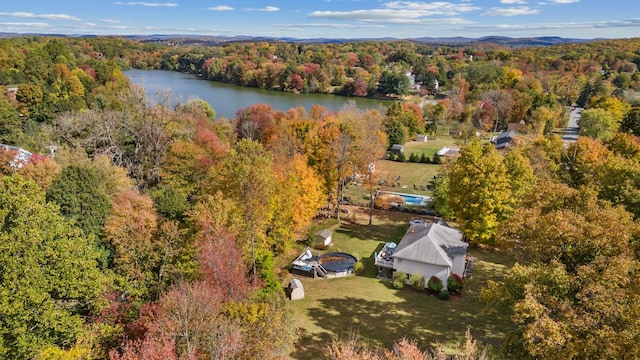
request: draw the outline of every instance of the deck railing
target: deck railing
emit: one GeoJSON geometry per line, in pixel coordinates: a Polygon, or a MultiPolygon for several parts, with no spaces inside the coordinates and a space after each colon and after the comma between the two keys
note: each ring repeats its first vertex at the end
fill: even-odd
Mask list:
{"type": "Polygon", "coordinates": [[[375,265],[378,266],[390,268],[394,268],[393,267],[394,262],[386,260],[376,257],[375,261],[375,265]]]}

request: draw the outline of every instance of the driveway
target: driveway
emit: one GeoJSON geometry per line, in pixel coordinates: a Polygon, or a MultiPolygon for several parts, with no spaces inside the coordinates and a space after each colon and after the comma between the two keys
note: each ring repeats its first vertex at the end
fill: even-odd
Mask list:
{"type": "Polygon", "coordinates": [[[576,107],[572,107],[570,113],[569,121],[565,133],[562,137],[566,147],[570,144],[577,141],[579,133],[579,120],[582,114],[583,108],[576,107]]]}

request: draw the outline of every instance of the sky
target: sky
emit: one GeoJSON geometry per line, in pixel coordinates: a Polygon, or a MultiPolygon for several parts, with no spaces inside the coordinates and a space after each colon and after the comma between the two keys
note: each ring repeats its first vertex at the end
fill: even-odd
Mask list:
{"type": "Polygon", "coordinates": [[[0,32],[59,34],[116,35],[184,34],[193,35],[294,37],[304,39],[317,38],[378,38],[383,37],[404,38],[461,36],[475,38],[492,35],[513,37],[558,36],[569,38],[619,38],[640,37],[640,6],[636,0],[484,0],[426,1],[344,0],[276,0],[254,1],[230,0],[107,1],[101,0],[27,0],[11,1],[3,0],[0,10],[0,32]]]}

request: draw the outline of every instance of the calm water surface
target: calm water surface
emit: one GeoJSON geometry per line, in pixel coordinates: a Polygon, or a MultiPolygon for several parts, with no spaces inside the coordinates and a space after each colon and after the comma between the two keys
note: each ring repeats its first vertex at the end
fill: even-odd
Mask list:
{"type": "Polygon", "coordinates": [[[155,70],[143,70],[134,69],[123,72],[135,84],[144,87],[147,97],[153,100],[157,93],[170,90],[173,96],[172,103],[185,102],[191,99],[200,98],[211,104],[218,117],[234,118],[237,110],[258,103],[264,103],[271,104],[274,109],[284,111],[301,106],[308,110],[312,105],[319,104],[330,110],[339,110],[352,100],[362,109],[369,109],[389,106],[390,101],[358,98],[351,98],[333,95],[315,94],[297,94],[243,87],[219,82],[207,81],[190,74],[185,74],[178,72],[155,70]]]}

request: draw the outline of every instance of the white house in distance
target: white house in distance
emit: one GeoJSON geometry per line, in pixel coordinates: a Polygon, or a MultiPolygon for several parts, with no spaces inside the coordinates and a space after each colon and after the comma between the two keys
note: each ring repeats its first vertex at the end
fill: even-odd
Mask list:
{"type": "Polygon", "coordinates": [[[27,164],[28,164],[31,157],[32,153],[22,148],[17,147],[3,144],[0,144],[0,152],[4,152],[6,151],[16,153],[13,159],[9,165],[13,168],[17,169],[21,168],[27,164]]]}
{"type": "Polygon", "coordinates": [[[428,138],[428,136],[424,134],[418,134],[415,141],[418,142],[427,142],[428,138]]]}
{"type": "Polygon", "coordinates": [[[446,288],[448,278],[452,273],[464,278],[466,264],[468,243],[462,241],[464,235],[459,231],[440,223],[429,223],[421,222],[413,222],[399,243],[387,243],[379,254],[376,254],[375,263],[379,270],[380,277],[391,278],[393,271],[401,271],[408,274],[421,273],[425,279],[425,285],[432,276],[439,277],[446,288]]]}

